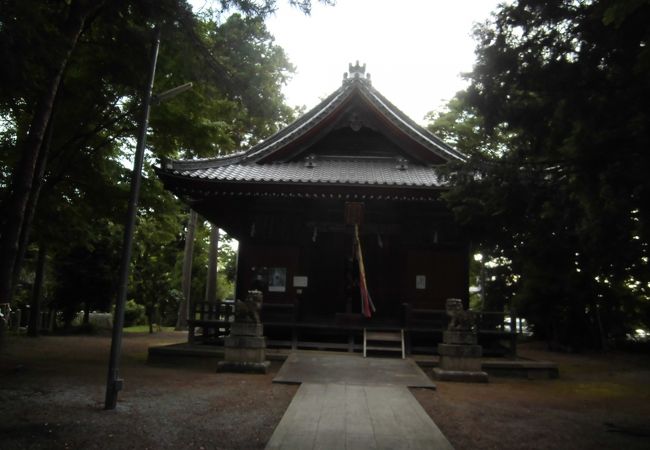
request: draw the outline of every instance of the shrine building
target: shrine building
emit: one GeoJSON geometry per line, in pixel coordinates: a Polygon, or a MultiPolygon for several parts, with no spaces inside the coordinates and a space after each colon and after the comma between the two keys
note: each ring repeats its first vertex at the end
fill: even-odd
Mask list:
{"type": "Polygon", "coordinates": [[[446,298],[460,298],[467,308],[469,285],[469,246],[441,197],[449,185],[442,168],[449,163],[464,162],[467,157],[410,119],[372,86],[369,74],[357,62],[344,76],[341,87],[290,125],[246,151],[207,159],[164,161],[157,171],[165,186],[198,213],[239,241],[235,298],[243,299],[251,289],[263,292],[263,319],[269,342],[289,343],[294,347],[314,341],[331,343],[335,347],[355,349],[361,328],[406,329],[413,337],[428,332],[410,319],[412,312],[443,311],[446,298]]]}

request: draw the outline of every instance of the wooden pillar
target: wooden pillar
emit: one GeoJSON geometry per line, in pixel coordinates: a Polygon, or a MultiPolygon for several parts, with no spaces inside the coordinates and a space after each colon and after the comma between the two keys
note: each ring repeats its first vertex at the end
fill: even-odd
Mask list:
{"type": "Polygon", "coordinates": [[[349,353],[353,353],[354,351],[354,334],[353,330],[349,329],[348,330],[348,351],[349,353]]]}
{"type": "Polygon", "coordinates": [[[403,311],[403,323],[402,327],[405,331],[404,336],[404,342],[406,354],[411,355],[411,333],[410,329],[412,321],[412,307],[408,302],[402,303],[403,311]]]}
{"type": "Polygon", "coordinates": [[[206,295],[205,302],[216,303],[217,301],[217,270],[218,256],[219,234],[219,228],[215,225],[211,223],[210,242],[208,260],[208,269],[206,287],[206,295]]]}
{"type": "Polygon", "coordinates": [[[191,292],[191,278],[193,254],[194,239],[197,220],[197,213],[191,209],[189,216],[184,249],[184,253],[183,268],[181,286],[183,294],[183,299],[179,306],[177,322],[175,330],[183,330],[187,328],[187,322],[191,292]]]}

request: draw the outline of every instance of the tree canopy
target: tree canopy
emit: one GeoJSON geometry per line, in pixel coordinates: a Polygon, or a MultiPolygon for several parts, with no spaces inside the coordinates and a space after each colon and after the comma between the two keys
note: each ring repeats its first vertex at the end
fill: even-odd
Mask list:
{"type": "Polygon", "coordinates": [[[533,322],[537,334],[554,342],[575,347],[587,345],[597,346],[610,339],[621,337],[632,328],[650,324],[650,274],[648,263],[650,180],[646,173],[650,163],[650,110],[645,99],[650,98],[650,2],[606,0],[545,2],[522,0],[500,7],[489,20],[475,27],[476,63],[469,75],[470,87],[456,95],[445,111],[431,115],[431,130],[448,138],[472,158],[469,165],[452,169],[456,186],[447,197],[459,220],[466,226],[480,250],[492,257],[488,265],[493,268],[495,293],[533,322]]]}
{"type": "MultiPolygon", "coordinates": [[[[292,119],[292,110],[285,105],[281,89],[293,70],[282,49],[276,45],[264,24],[264,17],[275,9],[275,1],[226,0],[209,2],[210,8],[196,15],[185,0],[52,1],[0,0],[0,55],[4,61],[0,73],[0,185],[2,241],[0,247],[0,303],[8,302],[18,287],[20,302],[26,302],[27,291],[19,289],[30,279],[32,264],[22,265],[24,254],[30,260],[37,245],[47,243],[51,263],[49,296],[57,301],[106,308],[104,297],[88,300],[87,291],[94,285],[109,297],[109,286],[116,269],[116,258],[128,191],[129,160],[133,150],[154,27],[160,27],[162,38],[154,90],[158,92],[192,81],[193,90],[152,108],[145,172],[140,201],[131,297],[145,304],[152,303],[151,290],[171,290],[178,280],[171,275],[182,250],[184,216],[182,207],[162,188],[151,167],[157,158],[205,157],[232,152],[256,142],[292,119]],[[79,284],[80,266],[97,276],[79,284]]],[[[308,13],[312,2],[291,0],[292,4],[308,13]]],[[[206,259],[206,252],[200,248],[195,257],[206,259]]],[[[196,267],[205,267],[203,259],[196,267]]]]}

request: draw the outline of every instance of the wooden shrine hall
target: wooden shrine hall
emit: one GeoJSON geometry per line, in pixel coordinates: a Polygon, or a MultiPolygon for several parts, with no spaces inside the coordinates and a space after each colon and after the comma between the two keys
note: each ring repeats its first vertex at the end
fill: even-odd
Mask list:
{"type": "MultiPolygon", "coordinates": [[[[467,307],[469,284],[469,247],[440,196],[449,187],[441,169],[446,163],[466,161],[466,157],[411,120],[373,87],[369,75],[360,64],[350,65],[340,88],[290,125],[246,151],[210,159],[165,161],[157,171],[165,186],[200,214],[239,241],[235,298],[243,299],[251,289],[263,293],[262,321],[270,345],[359,350],[364,329],[404,330],[409,346],[435,347],[444,326],[444,307],[446,298],[460,298],[467,307]]],[[[191,339],[196,326],[207,338],[211,322],[226,326],[228,313],[194,301],[190,315],[191,339]]]]}

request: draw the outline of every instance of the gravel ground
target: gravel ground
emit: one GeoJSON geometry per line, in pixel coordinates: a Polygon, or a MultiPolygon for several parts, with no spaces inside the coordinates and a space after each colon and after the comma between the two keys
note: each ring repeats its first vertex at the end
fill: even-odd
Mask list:
{"type": "MultiPolygon", "coordinates": [[[[246,449],[263,448],[293,397],[297,387],[270,383],[280,364],[274,362],[268,375],[218,374],[209,369],[146,365],[148,345],[181,342],[185,339],[184,333],[160,333],[152,335],[127,335],[124,340],[122,370],[125,383],[116,411],[103,411],[103,404],[110,337],[104,336],[8,337],[0,349],[0,449],[130,449],[201,448],[246,449]]],[[[618,354],[582,355],[550,354],[530,346],[523,346],[522,354],[535,359],[554,360],[560,364],[560,378],[556,380],[525,380],[492,377],[488,385],[437,382],[438,390],[412,390],[415,396],[457,449],[577,449],[600,448],[623,449],[650,449],[650,357],[618,354]]]]}
{"type": "Polygon", "coordinates": [[[216,374],[212,370],[171,367],[156,367],[145,365],[148,345],[184,341],[184,334],[165,333],[152,336],[144,335],[124,337],[122,376],[125,380],[125,388],[120,394],[117,410],[103,411],[110,337],[76,337],[9,338],[0,354],[0,448],[5,449],[95,449],[137,449],[184,448],[251,449],[264,447],[298,387],[272,384],[271,380],[280,365],[275,363],[269,375],[216,374]]]}
{"type": "Polygon", "coordinates": [[[457,450],[468,449],[650,449],[650,357],[617,353],[586,355],[569,355],[542,351],[540,345],[521,345],[519,355],[537,360],[550,360],[559,364],[561,378],[533,380],[491,377],[489,384],[474,384],[437,382],[437,391],[412,390],[412,392],[457,450]]]}

